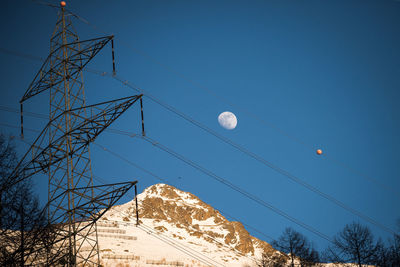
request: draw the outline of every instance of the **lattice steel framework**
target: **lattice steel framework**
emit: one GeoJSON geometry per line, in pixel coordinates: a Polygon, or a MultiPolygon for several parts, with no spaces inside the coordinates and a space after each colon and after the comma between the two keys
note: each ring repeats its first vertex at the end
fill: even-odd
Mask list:
{"type": "Polygon", "coordinates": [[[67,266],[88,265],[99,265],[99,250],[97,237],[96,222],[103,213],[107,210],[132,186],[137,182],[99,186],[94,186],[91,165],[89,145],[98,135],[124,112],[138,100],[142,101],[142,95],[137,95],[87,106],[85,100],[82,70],[91,59],[104,47],[111,41],[112,49],[113,70],[115,74],[113,42],[113,36],[108,36],[81,41],[73,27],[71,21],[72,14],[68,13],[62,5],[50,43],[50,53],[21,100],[21,133],[23,137],[23,102],[32,97],[45,91],[49,91],[50,97],[49,122],[19,163],[11,176],[16,183],[39,172],[44,172],[48,174],[48,202],[46,209],[48,220],[48,226],[44,228],[38,228],[36,240],[47,240],[42,244],[37,244],[27,247],[29,251],[25,252],[26,261],[30,264],[44,262],[48,265],[54,265],[61,262],[67,266]],[[49,228],[56,228],[48,238],[40,238],[47,234],[49,228]],[[43,258],[44,249],[47,256],[43,258]],[[85,250],[81,249],[85,243],[85,250]]]}

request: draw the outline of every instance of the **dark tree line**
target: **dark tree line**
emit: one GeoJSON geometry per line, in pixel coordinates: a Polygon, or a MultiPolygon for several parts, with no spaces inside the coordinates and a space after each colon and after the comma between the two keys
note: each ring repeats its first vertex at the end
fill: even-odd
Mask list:
{"type": "Polygon", "coordinates": [[[289,265],[292,267],[297,266],[306,267],[311,266],[315,266],[319,265],[320,260],[318,251],[314,249],[313,245],[305,236],[291,228],[286,228],[279,238],[271,243],[274,248],[279,251],[271,255],[266,253],[262,254],[261,258],[256,266],[261,267],[285,267],[289,265]]]}
{"type": "Polygon", "coordinates": [[[17,163],[17,158],[15,148],[11,139],[0,134],[0,266],[24,266],[24,253],[30,249],[37,240],[33,240],[33,233],[38,226],[44,224],[45,220],[41,213],[37,196],[33,192],[33,187],[32,182],[28,180],[16,184],[9,178],[17,163]]]}
{"type": "Polygon", "coordinates": [[[288,255],[290,264],[293,267],[298,265],[302,266],[312,266],[316,265],[319,261],[319,254],[314,248],[312,244],[305,236],[291,228],[286,228],[280,237],[272,242],[272,246],[288,255]]]}
{"type": "Polygon", "coordinates": [[[356,263],[360,267],[364,264],[372,264],[377,255],[378,249],[382,248],[381,241],[375,242],[374,238],[372,234],[367,227],[362,225],[358,223],[352,223],[345,226],[344,229],[335,236],[332,245],[328,247],[325,253],[327,260],[334,262],[343,262],[356,263]]]}
{"type": "Polygon", "coordinates": [[[392,239],[388,240],[388,245],[385,245],[381,239],[376,240],[367,226],[364,226],[358,223],[353,222],[353,223],[347,225],[334,237],[333,244],[326,249],[325,254],[325,258],[327,261],[343,263],[354,263],[361,267],[364,265],[374,265],[382,267],[391,267],[400,266],[400,235],[395,234],[392,239]]]}
{"type": "Polygon", "coordinates": [[[382,267],[400,267],[400,219],[398,225],[399,229],[399,233],[394,235],[386,244],[380,239],[376,240],[368,227],[355,222],[348,224],[339,232],[334,236],[332,244],[324,251],[321,257],[318,252],[308,240],[305,236],[291,228],[286,228],[278,239],[271,243],[274,248],[282,252],[286,253],[286,258],[281,255],[277,254],[273,257],[264,254],[257,265],[261,267],[302,266],[318,266],[322,262],[330,262],[342,264],[350,263],[359,267],[370,265],[382,267]]]}
{"type": "Polygon", "coordinates": [[[32,180],[27,179],[17,183],[10,177],[18,162],[16,150],[11,138],[6,137],[0,133],[0,266],[31,266],[32,261],[36,264],[50,262],[52,266],[66,266],[69,258],[69,251],[60,249],[59,240],[64,237],[63,232],[64,226],[61,224],[49,224],[45,211],[40,207],[38,199],[33,190],[34,186],[32,180]],[[28,257],[33,255],[34,259],[28,257]]]}

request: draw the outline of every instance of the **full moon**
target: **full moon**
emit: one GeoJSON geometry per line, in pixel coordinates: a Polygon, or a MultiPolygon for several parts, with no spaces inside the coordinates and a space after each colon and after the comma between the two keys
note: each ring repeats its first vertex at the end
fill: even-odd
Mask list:
{"type": "Polygon", "coordinates": [[[234,129],[237,125],[237,119],[235,115],[231,112],[227,111],[225,111],[218,116],[218,121],[221,126],[226,129],[230,130],[234,129]]]}

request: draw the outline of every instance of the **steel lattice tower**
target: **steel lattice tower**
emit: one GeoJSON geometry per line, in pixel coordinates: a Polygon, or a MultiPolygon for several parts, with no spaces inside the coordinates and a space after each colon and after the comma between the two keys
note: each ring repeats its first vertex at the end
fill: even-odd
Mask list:
{"type": "Polygon", "coordinates": [[[97,236],[96,221],[134,185],[136,194],[136,182],[131,182],[96,186],[93,182],[89,145],[103,131],[124,112],[138,100],[142,101],[142,94],[86,106],[82,70],[91,59],[105,46],[111,41],[112,49],[113,71],[115,71],[113,44],[113,36],[108,36],[81,41],[73,27],[71,21],[73,14],[65,10],[65,2],[61,2],[60,13],[50,41],[50,51],[49,55],[21,100],[21,133],[23,137],[23,102],[32,97],[47,90],[50,96],[49,109],[49,122],[22,159],[10,177],[17,183],[40,172],[48,173],[48,203],[43,211],[47,216],[48,222],[46,227],[39,226],[33,234],[32,244],[23,244],[25,250],[22,256],[27,264],[36,264],[74,266],[98,266],[100,262],[99,249],[97,236]]]}
{"type": "MultiPolygon", "coordinates": [[[[50,68],[54,70],[49,77],[51,81],[61,79],[62,81],[50,88],[49,133],[49,143],[73,129],[82,118],[86,119],[86,108],[79,109],[76,113],[64,112],[75,108],[85,107],[85,99],[83,77],[82,73],[83,61],[79,58],[75,61],[68,60],[71,55],[80,50],[79,38],[72,25],[71,20],[71,16],[66,16],[63,6],[50,42],[50,68]]],[[[99,252],[96,228],[96,223],[83,235],[76,235],[75,223],[76,219],[74,211],[75,206],[79,204],[82,198],[87,197],[93,199],[93,191],[89,190],[83,195],[78,195],[74,193],[72,189],[79,187],[88,187],[93,186],[93,181],[89,148],[87,146],[72,157],[68,156],[64,159],[53,165],[49,165],[48,174],[49,179],[48,188],[48,203],[50,203],[48,210],[48,218],[52,218],[62,209],[67,205],[69,211],[64,219],[68,224],[69,237],[67,241],[68,253],[70,257],[69,261],[79,263],[85,259],[92,263],[99,262],[99,252]],[[86,259],[77,248],[84,242],[90,246],[90,258],[86,259]],[[53,199],[67,189],[69,190],[65,198],[53,199]]],[[[77,144],[73,144],[71,140],[72,136],[68,135],[63,137],[58,148],[67,155],[72,151],[77,144]]]]}

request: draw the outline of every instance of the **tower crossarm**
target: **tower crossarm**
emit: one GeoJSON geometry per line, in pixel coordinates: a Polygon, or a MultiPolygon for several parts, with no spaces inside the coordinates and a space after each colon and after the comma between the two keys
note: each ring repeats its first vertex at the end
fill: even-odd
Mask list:
{"type": "MultiPolygon", "coordinates": [[[[120,198],[138,182],[138,181],[128,182],[100,185],[88,187],[77,188],[66,190],[55,198],[60,198],[66,195],[67,191],[71,191],[73,194],[86,195],[85,191],[90,190],[95,191],[94,197],[87,197],[83,198],[81,203],[72,210],[60,209],[57,215],[51,219],[45,227],[38,226],[31,239],[32,243],[26,244],[28,248],[25,255],[31,262],[40,262],[39,257],[47,251],[52,250],[51,257],[47,260],[50,265],[57,265],[65,255],[62,250],[57,248],[62,247],[64,241],[68,240],[70,234],[67,230],[67,224],[62,223],[64,218],[73,212],[76,216],[75,226],[76,232],[74,234],[79,242],[83,242],[86,237],[85,233],[89,231],[94,225],[96,221],[114,205],[115,205],[120,198]]],[[[43,210],[44,214],[48,208],[47,206],[43,210]]]]}
{"type": "Polygon", "coordinates": [[[83,69],[89,62],[92,58],[96,56],[103,47],[106,46],[109,41],[113,39],[113,36],[108,36],[74,42],[61,45],[49,54],[42,66],[20,101],[21,104],[28,99],[59,84],[70,77],[64,75],[63,71],[63,66],[66,62],[69,67],[69,76],[72,77],[83,69]],[[69,48],[70,54],[65,58],[60,58],[59,50],[66,48],[65,47],[69,48]]]}
{"type": "Polygon", "coordinates": [[[49,122],[45,128],[38,137],[21,160],[11,175],[10,180],[15,184],[37,173],[42,171],[46,172],[49,166],[54,164],[62,160],[68,156],[72,156],[87,146],[96,139],[97,136],[102,132],[114,121],[139,99],[143,96],[141,94],[87,106],[65,111],[49,122]],[[61,134],[55,138],[50,143],[46,142],[46,138],[49,127],[59,120],[63,120],[67,113],[75,115],[76,121],[75,125],[67,132],[60,132],[61,134]],[[67,154],[63,143],[66,137],[71,139],[70,149],[67,154]],[[89,116],[85,118],[79,110],[86,109],[89,116]],[[32,156],[31,160],[28,159],[32,156]]]}

